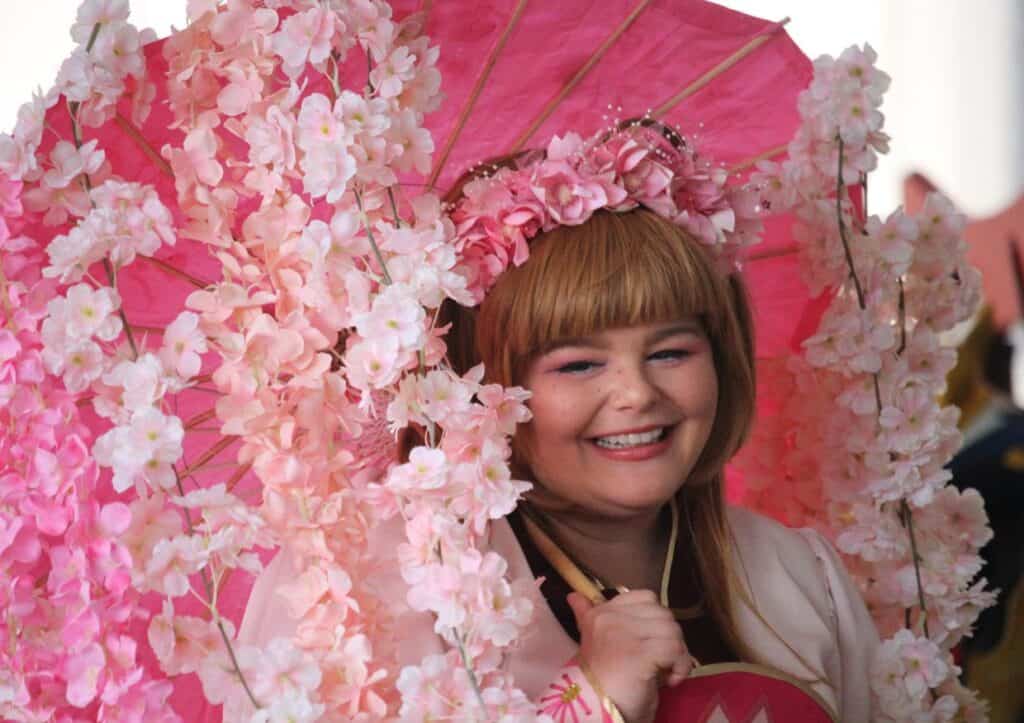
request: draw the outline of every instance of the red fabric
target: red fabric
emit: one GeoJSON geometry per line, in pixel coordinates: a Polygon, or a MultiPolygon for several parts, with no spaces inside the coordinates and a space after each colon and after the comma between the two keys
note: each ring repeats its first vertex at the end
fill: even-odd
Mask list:
{"type": "Polygon", "coordinates": [[[832,719],[829,713],[810,695],[791,683],[751,671],[731,671],[689,678],[678,686],[662,689],[655,723],[769,723],[773,721],[798,721],[802,723],[830,723],[832,719]]]}

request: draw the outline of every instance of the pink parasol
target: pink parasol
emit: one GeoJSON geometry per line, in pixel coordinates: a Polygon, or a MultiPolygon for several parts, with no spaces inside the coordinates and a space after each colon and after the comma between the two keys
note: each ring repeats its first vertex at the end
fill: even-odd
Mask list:
{"type": "MultiPolygon", "coordinates": [[[[757,160],[781,156],[799,121],[795,98],[811,79],[811,66],[777,23],[757,19],[698,0],[584,1],[528,4],[525,0],[475,3],[427,2],[420,6],[399,0],[393,4],[396,21],[420,12],[418,23],[441,51],[439,62],[445,100],[425,121],[437,147],[427,179],[402,178],[412,196],[420,185],[441,191],[479,160],[545,144],[551,135],[569,130],[588,135],[615,121],[648,113],[695,139],[702,152],[730,172],[729,184],[741,184],[757,160]]],[[[223,261],[211,239],[188,233],[190,220],[176,202],[185,171],[202,172],[178,156],[173,167],[163,149],[182,150],[186,140],[169,107],[167,40],[145,46],[146,78],[156,83],[152,111],[143,122],[132,120],[131,97],[122,98],[115,117],[97,128],[83,128],[81,141],[97,140],[116,177],[153,185],[180,230],[174,247],[163,245],[152,258],[143,256],[120,272],[116,281],[133,347],[157,350],[167,327],[183,308],[189,295],[221,279],[223,261]]],[[[754,299],[759,357],[772,358],[794,351],[816,325],[822,306],[808,298],[793,255],[787,217],[768,218],[764,242],[747,257],[745,274],[754,299]]],[[[238,460],[239,437],[222,431],[215,406],[224,396],[209,380],[221,360],[208,353],[193,386],[174,395],[172,405],[184,428],[184,454],[174,471],[181,482],[201,488],[220,483],[252,505],[260,504],[260,483],[250,471],[251,459],[238,460]]],[[[193,674],[177,678],[171,705],[186,721],[215,720],[221,711],[207,703],[193,674]]],[[[238,573],[222,584],[218,604],[224,619],[239,624],[252,578],[238,573]]],[[[63,101],[46,112],[49,132],[39,149],[42,158],[58,139],[74,135],[63,101]]],[[[41,213],[26,215],[25,234],[45,244],[68,227],[43,225],[41,213]]],[[[110,428],[110,422],[93,414],[87,393],[78,407],[97,438],[110,428]]],[[[255,198],[240,198],[231,230],[237,235],[256,205],[255,198]]],[[[136,629],[140,657],[157,669],[141,622],[136,629]]],[[[366,58],[356,51],[344,67],[343,78],[366,69],[366,58]]],[[[131,491],[117,495],[108,485],[103,499],[130,499],[131,491]]],[[[324,217],[328,205],[321,200],[313,209],[313,218],[324,217]]],[[[151,611],[159,611],[160,599],[153,594],[144,602],[151,611]]],[[[202,606],[185,602],[178,611],[196,614],[202,606]]],[[[762,402],[772,404],[771,389],[762,390],[762,402]]],[[[97,264],[92,275],[103,279],[106,270],[97,264]]],[[[285,77],[278,72],[273,81],[285,88],[285,77]]],[[[239,144],[220,129],[225,143],[239,144]]],[[[305,92],[323,87],[322,78],[305,92]]],[[[365,439],[353,448],[367,449],[365,439]]]]}

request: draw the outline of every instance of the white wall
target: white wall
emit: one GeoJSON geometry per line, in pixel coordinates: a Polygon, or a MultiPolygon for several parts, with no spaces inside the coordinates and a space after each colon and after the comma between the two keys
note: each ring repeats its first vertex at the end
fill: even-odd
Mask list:
{"type": "Polygon", "coordinates": [[[1019,0],[901,0],[884,3],[882,43],[894,79],[889,102],[890,131],[895,139],[891,161],[892,173],[881,181],[892,185],[910,171],[921,170],[952,196],[955,202],[971,215],[990,215],[1009,205],[1024,189],[1024,4],[1019,0]]]}
{"type": "MultiPolygon", "coordinates": [[[[62,62],[74,45],[69,33],[81,0],[0,0],[0,16],[4,17],[0,31],[0,128],[8,132],[15,122],[18,107],[30,98],[34,89],[41,87],[45,90],[51,86],[62,62]]],[[[185,23],[185,0],[130,0],[132,23],[141,28],[150,27],[165,36],[173,26],[182,27],[185,23]]]]}

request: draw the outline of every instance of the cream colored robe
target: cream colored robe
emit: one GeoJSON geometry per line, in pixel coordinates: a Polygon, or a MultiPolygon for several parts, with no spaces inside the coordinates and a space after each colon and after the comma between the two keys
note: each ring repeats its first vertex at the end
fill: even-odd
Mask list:
{"type": "MultiPolygon", "coordinates": [[[[755,609],[740,601],[734,611],[741,635],[762,663],[808,683],[842,723],[866,723],[871,720],[869,665],[879,641],[877,631],[860,596],[832,547],[816,532],[806,529],[791,529],[749,510],[730,506],[727,516],[736,542],[737,569],[755,609]]],[[[538,700],[577,652],[578,646],[565,632],[535,587],[535,617],[519,647],[508,657],[507,664],[519,687],[533,700],[538,700]]],[[[291,636],[295,627],[273,590],[297,574],[281,554],[268,565],[255,584],[239,634],[242,644],[264,645],[276,636],[291,636]]],[[[399,621],[402,629],[399,658],[412,665],[428,654],[444,652],[444,644],[434,632],[431,616],[411,611],[399,621]]],[[[491,525],[490,546],[508,561],[510,580],[530,575],[529,565],[508,523],[503,519],[491,525]]],[[[395,563],[391,573],[372,581],[386,599],[404,600],[406,587],[395,563]]],[[[400,521],[380,527],[380,551],[394,551],[403,538],[400,521]]],[[[245,721],[247,702],[236,694],[225,705],[224,722],[245,721]]],[[[597,711],[592,720],[601,721],[597,711]]]]}

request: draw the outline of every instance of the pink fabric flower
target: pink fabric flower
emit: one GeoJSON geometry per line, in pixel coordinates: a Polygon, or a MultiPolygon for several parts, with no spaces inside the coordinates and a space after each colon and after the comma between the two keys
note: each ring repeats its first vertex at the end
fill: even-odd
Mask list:
{"type": "Polygon", "coordinates": [[[289,16],[281,25],[280,30],[271,37],[271,44],[274,50],[283,59],[283,68],[290,77],[295,78],[301,74],[308,62],[316,66],[322,65],[330,55],[332,38],[335,32],[336,15],[327,8],[315,7],[289,16]]]}

